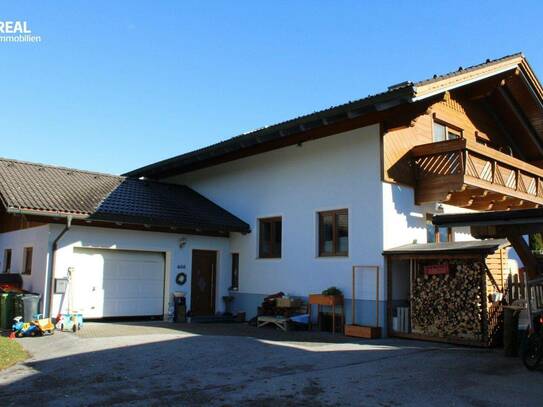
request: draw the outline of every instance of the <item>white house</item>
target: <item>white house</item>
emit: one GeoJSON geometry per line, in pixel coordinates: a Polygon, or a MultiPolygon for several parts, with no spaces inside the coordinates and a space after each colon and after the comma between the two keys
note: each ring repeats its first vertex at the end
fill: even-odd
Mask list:
{"type": "MultiPolygon", "coordinates": [[[[373,274],[363,272],[356,296],[359,322],[371,324],[376,305],[380,307],[381,326],[385,327],[387,292],[385,250],[412,243],[472,240],[466,228],[436,229],[430,221],[433,214],[525,208],[543,205],[543,191],[539,186],[543,179],[543,90],[522,54],[517,54],[424,81],[391,86],[386,92],[251,132],[205,148],[137,169],[126,174],[120,182],[178,187],[214,202],[213,210],[197,211],[198,205],[186,204],[188,197],[169,201],[176,210],[154,204],[154,194],[146,194],[144,207],[170,217],[159,222],[139,221],[136,231],[134,219],[124,216],[125,207],[118,207],[115,216],[103,217],[101,209],[117,189],[111,188],[60,238],[57,251],[51,245],[64,228],[66,212],[54,222],[36,226],[33,222],[43,222],[43,211],[21,214],[26,229],[15,228],[0,235],[0,249],[11,249],[12,272],[22,270],[24,247],[34,247],[32,277],[24,278],[28,287],[48,295],[44,285],[73,271],[78,294],[70,306],[88,310],[89,316],[126,315],[154,315],[167,312],[172,292],[185,291],[189,307],[195,315],[222,311],[222,295],[234,295],[234,309],[253,317],[264,296],[280,291],[303,298],[335,285],[345,293],[348,320],[352,296],[351,271],[354,265],[380,267],[380,292],[376,294],[373,274]],[[174,281],[179,273],[185,272],[188,281],[181,286],[174,281]],[[169,225],[180,211],[186,217],[169,225]],[[99,294],[88,294],[89,288],[100,290],[99,294]],[[135,282],[134,269],[143,282],[135,282]],[[54,265],[49,259],[56,253],[54,265]]],[[[123,203],[141,208],[140,192],[131,190],[123,203]]],[[[63,295],[53,293],[52,316],[59,310],[63,295]]],[[[6,194],[5,174],[0,179],[0,194],[6,194]]],[[[71,190],[73,184],[58,184],[60,190],[71,190]]],[[[4,204],[11,218],[18,212],[4,204]]]]}
{"type": "Polygon", "coordinates": [[[42,311],[54,317],[68,310],[78,310],[88,318],[168,315],[172,292],[182,291],[191,302],[190,276],[192,257],[207,254],[197,249],[212,251],[214,264],[200,269],[216,281],[214,296],[206,298],[206,307],[202,312],[214,312],[221,309],[221,296],[228,294],[230,276],[223,272],[230,253],[228,233],[234,231],[249,233],[248,225],[187,187],[11,160],[0,159],[0,187],[4,206],[0,241],[3,257],[1,266],[3,272],[23,274],[24,288],[42,294],[42,311]],[[186,284],[179,284],[178,274],[190,275],[186,284]]]}

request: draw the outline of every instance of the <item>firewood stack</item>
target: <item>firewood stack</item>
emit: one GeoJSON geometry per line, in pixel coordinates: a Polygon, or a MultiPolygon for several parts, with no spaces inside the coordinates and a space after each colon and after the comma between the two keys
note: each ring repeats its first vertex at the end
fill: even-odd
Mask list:
{"type": "Polygon", "coordinates": [[[483,305],[485,304],[483,297],[482,282],[483,264],[476,262],[452,264],[449,274],[441,275],[426,275],[422,272],[422,268],[417,272],[413,284],[412,313],[412,332],[424,335],[442,337],[453,337],[474,340],[480,340],[482,336],[483,305]]]}

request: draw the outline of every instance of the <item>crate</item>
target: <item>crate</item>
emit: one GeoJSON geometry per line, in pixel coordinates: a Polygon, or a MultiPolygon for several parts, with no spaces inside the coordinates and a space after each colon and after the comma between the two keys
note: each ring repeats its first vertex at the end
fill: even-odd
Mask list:
{"type": "Polygon", "coordinates": [[[345,335],[347,336],[363,338],[368,339],[373,339],[381,337],[381,327],[376,327],[357,325],[345,325],[345,335]]]}
{"type": "Polygon", "coordinates": [[[281,308],[298,308],[302,305],[302,301],[300,299],[292,298],[286,298],[282,297],[284,298],[277,298],[276,301],[276,307],[281,308]]]}

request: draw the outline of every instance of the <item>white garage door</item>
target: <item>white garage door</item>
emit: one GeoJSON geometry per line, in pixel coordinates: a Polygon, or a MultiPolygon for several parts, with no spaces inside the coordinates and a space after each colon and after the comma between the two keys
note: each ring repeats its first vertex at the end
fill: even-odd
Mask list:
{"type": "Polygon", "coordinates": [[[164,292],[164,257],[163,253],[129,251],[101,249],[75,248],[74,252],[75,262],[75,267],[70,284],[72,289],[68,294],[71,302],[71,308],[82,313],[85,318],[120,317],[125,316],[150,316],[163,314],[164,292]]]}

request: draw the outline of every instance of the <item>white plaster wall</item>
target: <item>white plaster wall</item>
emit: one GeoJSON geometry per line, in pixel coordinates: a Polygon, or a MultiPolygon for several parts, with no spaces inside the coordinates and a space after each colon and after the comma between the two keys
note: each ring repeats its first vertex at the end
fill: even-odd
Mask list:
{"type": "MultiPolygon", "coordinates": [[[[383,206],[383,221],[384,249],[389,249],[414,242],[419,243],[427,243],[426,220],[426,213],[450,213],[473,212],[467,209],[447,205],[442,205],[443,211],[438,211],[435,204],[421,205],[415,205],[414,194],[414,189],[409,187],[382,182],[383,206]]],[[[455,241],[462,241],[473,240],[468,228],[453,228],[454,238],[455,241]]]]}
{"type": "Polygon", "coordinates": [[[29,291],[44,294],[42,289],[45,279],[45,275],[48,262],[48,245],[49,225],[45,225],[36,227],[4,233],[0,234],[0,270],[4,270],[4,249],[12,249],[11,269],[11,273],[21,273],[23,270],[23,255],[25,247],[33,247],[32,262],[32,271],[31,275],[23,275],[23,288],[29,291]]]}
{"type": "MultiPolygon", "coordinates": [[[[74,247],[80,247],[129,250],[161,252],[165,253],[166,283],[166,294],[164,313],[167,314],[170,297],[174,291],[184,291],[187,298],[187,307],[190,308],[190,296],[192,257],[192,250],[197,249],[217,251],[217,278],[216,311],[223,311],[224,305],[221,297],[228,294],[228,288],[230,284],[230,267],[229,242],[227,238],[199,236],[152,232],[81,226],[73,226],[60,241],[55,264],[55,278],[65,278],[68,274],[68,268],[74,266],[74,247]],[[187,282],[182,286],[178,286],[175,281],[176,275],[180,272],[185,272],[187,276],[187,282]],[[180,249],[180,238],[186,238],[186,245],[180,249]]],[[[62,295],[56,293],[53,300],[51,315],[55,316],[59,313],[62,295]]],[[[51,243],[62,230],[63,225],[51,225],[52,232],[50,238],[51,243]]],[[[63,303],[63,311],[67,310],[68,302],[66,298],[63,303]]]]}
{"type": "MultiPolygon", "coordinates": [[[[379,265],[381,269],[381,299],[384,299],[383,258],[381,254],[383,247],[383,230],[382,226],[383,208],[380,175],[380,138],[379,124],[304,143],[300,146],[292,146],[181,175],[165,181],[186,184],[250,224],[252,233],[246,235],[234,234],[231,239],[231,251],[240,253],[240,293],[266,294],[282,291],[292,295],[306,295],[319,292],[331,286],[338,286],[350,299],[352,266],[356,264],[379,265]],[[317,211],[349,208],[349,257],[319,258],[317,254],[317,211]],[[257,219],[271,216],[283,216],[282,259],[258,259],[257,254],[257,219]]],[[[370,292],[366,299],[375,299],[375,292],[370,292]]]]}

